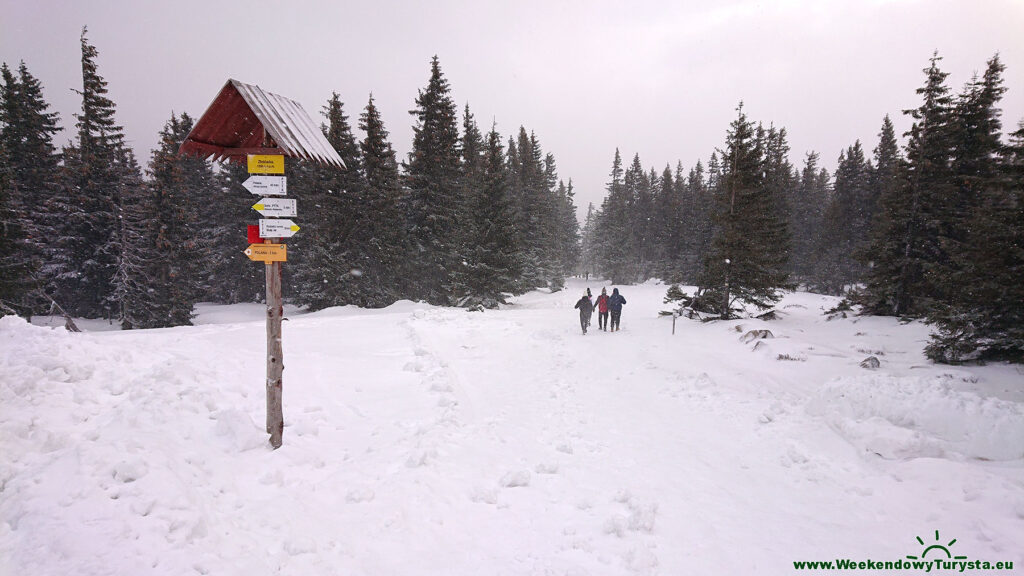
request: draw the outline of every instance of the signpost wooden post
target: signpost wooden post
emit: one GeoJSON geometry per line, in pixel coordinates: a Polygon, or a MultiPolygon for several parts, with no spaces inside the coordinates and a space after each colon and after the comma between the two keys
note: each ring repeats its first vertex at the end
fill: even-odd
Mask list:
{"type": "MultiPolygon", "coordinates": [[[[266,382],[266,430],[270,435],[270,444],[275,449],[281,446],[283,441],[283,338],[282,329],[283,307],[282,279],[286,248],[280,241],[280,236],[264,235],[264,230],[276,234],[286,231],[289,237],[299,228],[291,221],[260,220],[260,236],[264,238],[264,250],[253,244],[246,252],[256,253],[265,264],[267,320],[266,325],[267,349],[266,382]]],[[[248,155],[247,164],[250,174],[284,174],[284,155],[248,155]]],[[[253,209],[262,208],[263,204],[255,204],[253,209]]],[[[253,254],[247,254],[251,260],[253,254]]]]}
{"type": "MultiPolygon", "coordinates": [[[[284,196],[287,192],[284,156],[291,156],[343,169],[346,165],[320,130],[297,102],[235,80],[229,80],[181,144],[179,153],[245,163],[251,176],[242,185],[253,194],[264,196],[284,196]]],[[[267,404],[266,426],[272,448],[281,447],[283,440],[283,368],[282,321],[283,314],[282,269],[287,257],[287,247],[280,243],[281,238],[293,236],[300,228],[290,220],[278,220],[274,217],[296,217],[296,200],[284,198],[264,198],[252,207],[266,217],[248,231],[250,246],[243,252],[251,260],[265,263],[267,315],[267,354],[265,387],[267,404]]]]}

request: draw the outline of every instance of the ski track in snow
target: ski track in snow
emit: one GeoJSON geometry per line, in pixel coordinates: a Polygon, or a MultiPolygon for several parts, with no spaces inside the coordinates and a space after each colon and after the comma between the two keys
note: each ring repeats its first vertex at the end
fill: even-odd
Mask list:
{"type": "Polygon", "coordinates": [[[844,558],[897,559],[918,551],[915,537],[938,529],[973,559],[1024,560],[1024,371],[1015,366],[952,367],[929,364],[921,354],[928,328],[881,318],[826,319],[822,314],[836,299],[808,294],[788,294],[776,321],[742,320],[703,324],[680,320],[672,337],[669,319],[658,317],[664,285],[624,286],[623,331],[580,334],[573,303],[587,283],[572,279],[563,293],[528,293],[500,311],[473,313],[402,302],[383,310],[331,309],[308,315],[292,309],[285,327],[285,445],[271,452],[264,431],[264,330],[259,307],[200,307],[200,326],[148,331],[70,334],[0,318],[0,574],[528,574],[587,575],[717,573],[791,574],[793,561],[844,558]],[[775,337],[744,342],[747,331],[769,329],[775,337]],[[870,354],[882,360],[877,371],[858,366],[870,354]]]}

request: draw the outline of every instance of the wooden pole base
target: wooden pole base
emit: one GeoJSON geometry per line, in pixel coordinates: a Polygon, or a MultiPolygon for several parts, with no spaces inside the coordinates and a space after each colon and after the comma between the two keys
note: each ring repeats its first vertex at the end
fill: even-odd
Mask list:
{"type": "Polygon", "coordinates": [[[283,373],[282,319],[283,313],[282,290],[281,280],[282,274],[282,262],[277,262],[266,263],[267,315],[267,374],[266,378],[267,410],[266,430],[270,435],[270,444],[275,449],[279,448],[283,441],[283,410],[282,405],[283,373]]]}

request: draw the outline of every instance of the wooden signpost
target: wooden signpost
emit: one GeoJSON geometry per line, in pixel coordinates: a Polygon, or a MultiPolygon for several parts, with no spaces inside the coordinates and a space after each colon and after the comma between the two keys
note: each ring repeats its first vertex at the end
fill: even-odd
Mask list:
{"type": "MultiPolygon", "coordinates": [[[[282,236],[291,236],[299,229],[291,220],[282,221],[261,219],[259,229],[264,245],[252,244],[244,251],[250,259],[265,262],[267,319],[266,328],[267,346],[266,391],[267,410],[266,429],[270,436],[270,443],[275,449],[281,446],[283,441],[283,340],[282,329],[283,307],[282,279],[283,263],[286,259],[287,247],[279,242],[282,236]]],[[[250,172],[283,174],[284,169],[284,156],[248,155],[247,164],[250,172]]],[[[264,206],[257,203],[254,208],[264,206]]]]}
{"type": "Polygon", "coordinates": [[[282,262],[287,261],[287,246],[283,244],[273,244],[266,243],[262,244],[252,244],[243,252],[251,261],[274,262],[282,262]]]}
{"type": "Polygon", "coordinates": [[[283,198],[264,198],[252,206],[254,210],[267,217],[293,217],[297,216],[297,202],[295,199],[283,198]]]}
{"type": "Polygon", "coordinates": [[[282,176],[258,175],[251,175],[242,185],[254,195],[267,195],[282,196],[287,193],[287,182],[286,177],[282,176]]]}
{"type": "Polygon", "coordinates": [[[283,372],[282,318],[283,314],[282,267],[287,258],[287,246],[280,243],[281,238],[293,236],[300,228],[294,222],[276,217],[297,217],[297,202],[292,198],[267,198],[262,196],[284,196],[287,192],[284,156],[290,156],[344,169],[345,164],[320,130],[297,102],[235,80],[229,80],[178,149],[179,153],[245,163],[251,176],[242,184],[248,191],[263,198],[252,207],[266,218],[259,220],[259,226],[249,226],[248,237],[250,243],[244,254],[251,260],[265,263],[267,318],[267,354],[265,387],[267,404],[266,429],[270,436],[270,445],[276,449],[282,445],[284,424],[282,404],[283,372]]]}

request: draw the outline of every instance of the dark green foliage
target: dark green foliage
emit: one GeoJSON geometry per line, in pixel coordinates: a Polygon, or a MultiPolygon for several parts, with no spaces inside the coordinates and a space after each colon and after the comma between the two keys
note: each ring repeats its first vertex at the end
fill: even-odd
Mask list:
{"type": "Polygon", "coordinates": [[[792,250],[789,267],[795,279],[806,284],[812,284],[819,277],[818,270],[817,254],[822,233],[826,207],[828,206],[830,194],[828,172],[819,166],[819,155],[814,151],[807,153],[798,183],[792,189],[790,196],[790,227],[793,232],[792,250]]]}
{"type": "Polygon", "coordinates": [[[884,215],[877,220],[870,247],[865,254],[871,265],[866,278],[866,287],[858,299],[868,313],[904,316],[920,316],[941,298],[941,273],[949,259],[940,241],[949,206],[948,200],[954,192],[950,162],[952,155],[952,101],[945,83],[947,74],[938,69],[939,56],[931,58],[931,66],[925,70],[926,84],[916,92],[924,97],[921,107],[906,112],[916,120],[907,135],[906,164],[901,173],[901,182],[891,195],[880,197],[879,209],[884,215]]]}
{"type": "Polygon", "coordinates": [[[436,55],[431,63],[431,75],[427,87],[419,92],[415,109],[411,112],[416,118],[413,146],[406,164],[407,205],[410,237],[412,245],[412,295],[435,304],[451,304],[453,295],[451,291],[456,266],[462,266],[461,242],[462,233],[458,216],[461,205],[459,138],[455,105],[452,99],[448,82],[442,73],[436,55]]]}
{"type": "MultiPolygon", "coordinates": [[[[208,245],[209,265],[201,299],[226,304],[263,301],[265,294],[265,266],[251,261],[243,253],[247,246],[247,226],[257,224],[259,214],[250,209],[255,199],[242,184],[249,177],[245,164],[227,163],[221,167],[211,186],[198,190],[203,202],[196,226],[199,236],[208,245]]],[[[286,268],[284,280],[287,285],[284,292],[291,295],[290,274],[286,268]]]]}
{"type": "Polygon", "coordinates": [[[323,111],[328,122],[323,128],[326,137],[347,165],[345,169],[305,164],[301,169],[301,196],[308,207],[304,212],[305,233],[300,243],[302,258],[296,266],[294,296],[296,303],[309,305],[314,310],[330,306],[352,304],[368,307],[386,306],[397,299],[396,283],[388,266],[396,258],[395,223],[398,219],[395,194],[394,154],[386,140],[386,132],[371,99],[360,121],[368,133],[368,141],[361,146],[353,135],[338,94],[334,94],[323,111]],[[370,151],[374,186],[369,186],[362,160],[362,148],[370,151]]]}
{"type": "MultiPolygon", "coordinates": [[[[470,226],[472,233],[467,244],[468,254],[466,281],[466,294],[460,306],[492,308],[505,301],[504,294],[515,291],[523,266],[517,239],[514,221],[515,216],[510,191],[506,161],[500,135],[493,126],[481,151],[483,155],[467,154],[465,163],[467,180],[478,183],[478,187],[469,197],[470,203],[468,213],[472,219],[470,226]]],[[[463,150],[476,150],[476,143],[472,137],[474,130],[469,130],[471,137],[465,141],[463,150]]]]}
{"type": "Polygon", "coordinates": [[[781,297],[780,290],[789,286],[786,269],[789,249],[789,238],[784,207],[785,201],[775,179],[781,179],[784,165],[778,162],[779,155],[785,147],[784,134],[756,129],[743,112],[741,104],[737,118],[731,125],[723,152],[724,166],[713,216],[716,230],[701,278],[699,295],[708,298],[723,319],[732,315],[734,302],[738,301],[761,308],[769,308],[781,297]]]}
{"type": "Polygon", "coordinates": [[[625,183],[621,157],[617,148],[611,172],[611,179],[607,186],[608,193],[602,204],[596,227],[597,240],[595,244],[598,256],[598,269],[605,278],[616,284],[628,283],[635,280],[636,262],[631,225],[633,217],[631,210],[633,199],[625,183]]]}
{"type": "Polygon", "coordinates": [[[951,279],[958,288],[948,300],[930,312],[929,318],[938,328],[926,350],[927,355],[934,360],[945,362],[992,359],[1024,362],[1024,281],[1024,198],[1024,182],[1018,180],[1012,187],[986,191],[970,223],[970,230],[956,260],[957,270],[951,279]]]}
{"type": "Polygon", "coordinates": [[[77,138],[74,144],[64,150],[64,189],[55,201],[56,209],[65,213],[56,247],[56,260],[62,263],[54,281],[58,301],[68,302],[67,311],[76,316],[114,318],[121,312],[116,293],[115,277],[119,277],[120,259],[125,241],[120,217],[123,203],[131,201],[141,182],[137,165],[125,149],[123,130],[114,120],[115,105],[107,96],[106,82],[98,74],[96,60],[98,51],[87,41],[84,28],[81,38],[83,81],[81,112],[76,115],[77,138]]]}
{"type": "Polygon", "coordinates": [[[947,203],[948,210],[942,231],[941,243],[950,258],[942,267],[942,300],[928,310],[928,318],[938,329],[926,350],[929,357],[939,361],[954,362],[982,359],[1024,360],[1024,238],[1024,124],[1012,135],[1010,145],[1004,148],[1000,141],[1001,125],[997,104],[1004,92],[1001,75],[1004,68],[997,56],[990,60],[983,79],[975,79],[967,86],[957,102],[954,123],[954,142],[951,166],[957,188],[947,203]]]}
{"type": "Polygon", "coordinates": [[[579,274],[583,275],[587,278],[597,273],[598,267],[598,258],[596,228],[598,214],[592,202],[588,206],[587,212],[583,226],[581,230],[581,240],[580,257],[577,270],[579,274]]]}
{"type": "Polygon", "coordinates": [[[829,294],[842,294],[862,277],[864,269],[854,256],[866,248],[870,232],[869,208],[871,200],[870,184],[872,167],[865,158],[861,145],[859,141],[840,154],[833,190],[825,210],[813,259],[817,266],[807,280],[814,289],[829,294]]]}
{"type": "MultiPolygon", "coordinates": [[[[215,172],[206,161],[176,154],[193,123],[187,115],[173,116],[163,129],[144,181],[124,136],[96,64],[97,50],[81,36],[83,80],[75,140],[58,157],[52,145],[57,115],[48,112],[38,83],[22,64],[18,75],[3,65],[0,92],[0,239],[6,246],[0,277],[0,303],[5,313],[37,311],[53,295],[75,315],[116,319],[127,329],[189,324],[196,300],[230,303],[263,300],[265,267],[245,258],[246,227],[260,218],[250,207],[256,199],[241,187],[248,175],[242,165],[225,165],[215,172]]],[[[490,306],[503,302],[505,295],[540,286],[559,286],[581,258],[572,183],[559,181],[554,156],[543,152],[536,136],[521,128],[519,141],[505,156],[496,130],[483,139],[467,107],[460,138],[449,88],[434,57],[430,82],[417,99],[415,139],[403,176],[372,96],[358,126],[367,133],[361,144],[353,135],[337,94],[327,103],[324,133],[348,166],[344,171],[286,158],[289,192],[301,200],[301,233],[289,242],[289,262],[284,275],[285,295],[314,309],[336,305],[385,306],[400,298],[418,298],[441,304],[458,302],[490,306]]]]}
{"type": "Polygon", "coordinates": [[[205,231],[200,229],[201,213],[211,209],[205,200],[215,185],[214,173],[208,163],[195,157],[178,155],[178,148],[193,127],[193,119],[187,114],[173,115],[161,131],[158,146],[153,152],[148,171],[150,178],[148,185],[139,184],[131,202],[123,206],[124,254],[119,271],[122,328],[145,328],[190,325],[195,302],[205,291],[210,280],[208,276],[213,257],[205,231]]]}
{"type": "Polygon", "coordinates": [[[26,315],[40,309],[47,273],[51,271],[47,264],[50,255],[49,242],[55,232],[53,226],[59,222],[59,215],[53,212],[54,198],[59,189],[59,160],[52,142],[53,136],[57,131],[57,114],[48,112],[49,106],[43,98],[41,84],[28,70],[22,61],[16,77],[5,64],[0,67],[3,83],[0,87],[0,243],[3,247],[0,265],[0,316],[10,309],[26,315]]]}

